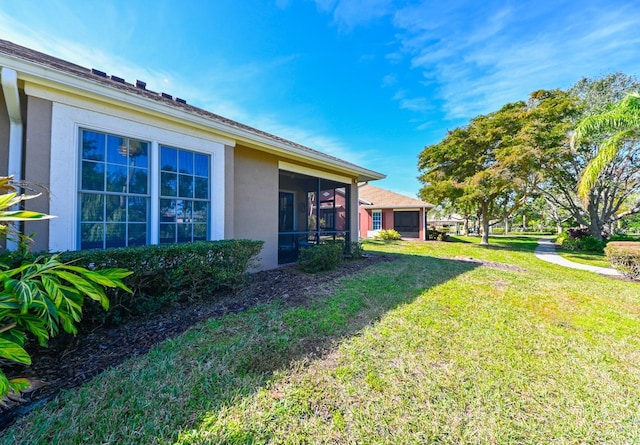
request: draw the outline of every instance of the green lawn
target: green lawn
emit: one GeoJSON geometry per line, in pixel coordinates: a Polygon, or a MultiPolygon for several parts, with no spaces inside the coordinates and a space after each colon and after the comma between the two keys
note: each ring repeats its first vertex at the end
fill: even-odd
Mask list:
{"type": "Polygon", "coordinates": [[[588,252],[580,252],[566,251],[561,249],[557,249],[558,253],[564,258],[577,263],[595,266],[612,268],[611,264],[604,253],[588,252]]]}
{"type": "Polygon", "coordinates": [[[640,442],[640,284],[610,279],[588,272],[566,269],[537,260],[533,255],[536,239],[502,238],[486,249],[472,239],[457,239],[452,242],[370,242],[365,250],[400,255],[399,261],[381,263],[341,281],[340,291],[330,295],[320,289],[307,306],[293,308],[277,302],[201,325],[139,357],[101,375],[89,384],[64,394],[5,432],[1,443],[162,443],[228,443],[232,444],[273,443],[458,444],[462,443],[565,444],[623,444],[640,442]],[[460,259],[490,260],[491,268],[460,259]],[[497,263],[519,266],[520,270],[501,269],[497,263]]]}

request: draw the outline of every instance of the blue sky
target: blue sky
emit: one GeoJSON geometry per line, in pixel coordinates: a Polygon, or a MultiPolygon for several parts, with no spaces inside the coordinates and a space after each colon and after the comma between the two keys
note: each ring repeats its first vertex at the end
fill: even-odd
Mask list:
{"type": "Polygon", "coordinates": [[[640,74],[640,1],[504,1],[280,0],[173,0],[83,1],[0,0],[0,38],[127,79],[147,81],[148,88],[181,97],[194,105],[386,174],[388,178],[375,184],[414,197],[419,189],[417,155],[425,146],[440,142],[448,130],[465,124],[472,117],[499,109],[503,104],[527,98],[529,93],[540,88],[567,88],[583,77],[595,78],[618,70],[631,75],[640,74]]]}

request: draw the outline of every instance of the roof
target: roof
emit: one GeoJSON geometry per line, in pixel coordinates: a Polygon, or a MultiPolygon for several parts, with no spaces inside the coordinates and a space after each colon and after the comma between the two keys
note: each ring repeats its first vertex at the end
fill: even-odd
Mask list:
{"type": "Polygon", "coordinates": [[[51,70],[68,75],[117,91],[122,92],[132,97],[137,97],[163,105],[168,110],[178,110],[186,113],[194,118],[204,118],[208,123],[211,130],[223,132],[225,137],[237,137],[241,140],[248,138],[263,145],[271,145],[271,148],[287,151],[294,155],[306,155],[313,161],[357,173],[359,181],[382,179],[387,175],[361,167],[357,165],[314,149],[263,131],[188,104],[184,99],[176,98],[166,93],[159,93],[146,89],[146,83],[138,80],[134,84],[114,75],[110,75],[97,69],[89,69],[55,57],[0,39],[0,66],[4,66],[6,58],[1,55],[7,56],[13,60],[17,59],[29,63],[16,70],[20,74],[26,74],[34,77],[51,78],[51,70]]]}
{"type": "Polygon", "coordinates": [[[430,209],[436,206],[429,203],[400,194],[384,189],[373,186],[369,184],[359,186],[359,198],[368,202],[360,207],[367,209],[377,209],[392,208],[396,209],[407,208],[421,208],[430,209]]]}

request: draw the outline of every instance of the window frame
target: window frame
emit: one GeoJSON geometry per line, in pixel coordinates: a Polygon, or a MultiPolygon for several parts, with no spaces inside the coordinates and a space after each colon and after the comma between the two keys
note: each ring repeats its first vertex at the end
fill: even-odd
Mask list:
{"type": "MultiPolygon", "coordinates": [[[[115,131],[95,128],[85,125],[76,125],[77,139],[75,145],[77,149],[77,179],[75,183],[76,209],[75,213],[76,229],[75,249],[105,248],[109,247],[105,227],[108,223],[104,208],[105,204],[109,196],[124,197],[128,201],[129,197],[146,199],[145,222],[145,245],[161,244],[161,200],[168,198],[161,194],[161,178],[160,151],[164,147],[191,154],[195,160],[199,156],[204,157],[207,173],[206,177],[194,172],[191,176],[194,186],[194,191],[192,197],[174,197],[178,200],[202,203],[206,206],[204,227],[204,236],[196,238],[209,240],[214,239],[214,214],[218,212],[213,207],[215,191],[214,186],[214,176],[219,173],[214,169],[214,158],[216,153],[213,151],[184,148],[178,144],[160,142],[146,138],[141,138],[135,135],[129,135],[127,131],[115,131]],[[146,168],[147,178],[145,194],[130,193],[127,181],[127,192],[108,191],[107,165],[112,165],[107,160],[107,141],[110,137],[119,138],[125,141],[128,148],[131,140],[145,143],[147,148],[147,159],[146,168]],[[94,162],[103,164],[103,190],[83,188],[83,162],[94,162]],[[103,159],[98,161],[85,158],[83,145],[85,132],[95,133],[104,138],[104,148],[103,159]],[[83,198],[88,195],[97,195],[102,196],[103,215],[101,220],[92,221],[83,219],[83,198]],[[102,246],[83,246],[83,225],[89,222],[98,223],[102,225],[102,246]],[[195,189],[196,179],[206,179],[206,198],[195,198],[195,189]]],[[[135,244],[129,244],[128,235],[128,225],[138,223],[130,220],[128,211],[124,220],[111,224],[122,224],[125,228],[124,247],[129,247],[135,244]]],[[[198,224],[191,221],[191,235],[190,240],[178,240],[177,231],[173,243],[194,241],[194,226],[198,224]]],[[[131,167],[126,163],[127,168],[131,167]]]]}
{"type": "Polygon", "coordinates": [[[382,211],[380,210],[372,210],[372,230],[374,231],[378,230],[382,230],[382,211]],[[378,226],[377,228],[375,227],[378,226]]]}

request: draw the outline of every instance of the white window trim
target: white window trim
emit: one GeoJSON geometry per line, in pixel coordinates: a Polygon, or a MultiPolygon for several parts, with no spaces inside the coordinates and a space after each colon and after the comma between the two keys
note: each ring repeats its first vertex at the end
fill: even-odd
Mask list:
{"type": "Polygon", "coordinates": [[[158,146],[162,144],[210,155],[211,216],[209,238],[215,240],[224,238],[225,180],[224,144],[164,129],[153,125],[154,121],[139,122],[53,102],[52,117],[50,183],[50,214],[57,216],[50,221],[50,235],[49,248],[53,251],[75,250],[79,249],[78,240],[78,227],[79,135],[82,128],[138,139],[151,142],[150,173],[151,202],[150,207],[150,244],[157,244],[159,237],[159,161],[158,146]]]}
{"type": "Polygon", "coordinates": [[[378,231],[382,229],[382,211],[380,210],[372,210],[372,231],[378,231]],[[374,215],[380,215],[380,227],[376,229],[373,225],[374,225],[374,215]]]}

